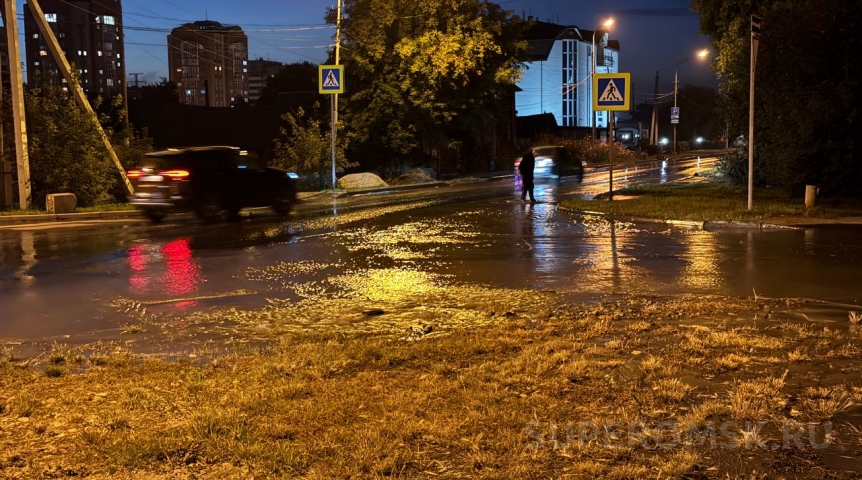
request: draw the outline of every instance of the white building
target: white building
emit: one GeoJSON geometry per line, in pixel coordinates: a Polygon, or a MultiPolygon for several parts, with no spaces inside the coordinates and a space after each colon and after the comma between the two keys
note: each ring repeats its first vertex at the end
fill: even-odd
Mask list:
{"type": "MultiPolygon", "coordinates": [[[[600,30],[595,32],[582,30],[575,26],[565,26],[536,21],[526,36],[530,46],[529,57],[523,77],[518,84],[520,90],[516,92],[515,101],[516,114],[520,117],[552,113],[559,127],[592,127],[592,83],[591,79],[594,34],[597,58],[596,73],[617,73],[619,62],[619,43],[615,40],[609,40],[607,32],[600,30]]],[[[601,111],[596,116],[596,127],[607,128],[608,117],[607,112],[601,111]]]]}

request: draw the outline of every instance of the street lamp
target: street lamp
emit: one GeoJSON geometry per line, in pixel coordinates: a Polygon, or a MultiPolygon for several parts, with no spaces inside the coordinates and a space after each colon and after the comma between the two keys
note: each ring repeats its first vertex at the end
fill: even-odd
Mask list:
{"type": "MultiPolygon", "coordinates": [[[[591,72],[590,81],[592,86],[593,78],[596,74],[597,60],[595,38],[599,28],[593,31],[592,40],[592,53],[591,72]]],[[[596,115],[596,111],[591,108],[592,114],[592,131],[591,142],[595,142],[596,115]]],[[[607,29],[611,27],[614,23],[614,19],[610,17],[601,25],[607,29]]],[[[592,95],[596,95],[594,91],[592,95]]]]}
{"type": "MultiPolygon", "coordinates": [[[[677,109],[678,81],[678,66],[696,57],[689,57],[678,62],[675,66],[674,94],[674,108],[677,109]]],[[[672,151],[676,155],[677,135],[676,127],[677,123],[673,123],[673,142],[672,151]]],[[[703,59],[707,57],[710,50],[704,49],[699,52],[696,55],[697,58],[703,59]]]]}

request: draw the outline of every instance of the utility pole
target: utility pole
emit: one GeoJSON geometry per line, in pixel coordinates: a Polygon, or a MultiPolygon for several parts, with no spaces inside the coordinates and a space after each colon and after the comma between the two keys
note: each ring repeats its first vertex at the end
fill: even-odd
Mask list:
{"type": "Polygon", "coordinates": [[[748,183],[748,210],[753,210],[754,166],[754,127],[755,75],[757,51],[761,29],[761,18],[755,15],[751,15],[751,46],[750,69],[750,85],[749,126],[748,149],[749,170],[748,183]]]}
{"type": "Polygon", "coordinates": [[[659,134],[658,129],[657,104],[658,100],[659,90],[659,71],[656,71],[655,83],[654,92],[654,97],[652,109],[652,114],[650,130],[650,139],[649,141],[650,145],[658,145],[659,134]]]}
{"type": "Polygon", "coordinates": [[[12,96],[13,118],[16,148],[16,160],[18,176],[19,206],[22,210],[29,209],[31,201],[31,192],[29,160],[23,89],[23,81],[18,30],[17,23],[16,0],[4,0],[4,24],[6,28],[7,41],[9,49],[8,55],[9,59],[11,92],[12,96]]]}
{"type": "MultiPolygon", "coordinates": [[[[336,145],[338,113],[338,93],[332,94],[331,103],[332,107],[331,120],[332,124],[331,129],[332,172],[332,188],[334,193],[336,189],[336,145]]],[[[342,0],[337,1],[335,45],[335,65],[340,65],[340,25],[342,17],[342,0]]],[[[340,78],[341,82],[344,83],[344,78],[340,78]]]]}
{"type": "MultiPolygon", "coordinates": [[[[37,0],[27,0],[32,14],[62,74],[80,107],[87,112],[119,172],[129,194],[134,194],[134,189],[127,177],[124,169],[100,123],[97,116],[88,101],[79,83],[72,74],[71,68],[62,50],[52,29],[48,24],[43,12],[37,0]]],[[[5,0],[7,4],[13,0],[5,0]]],[[[7,28],[7,35],[11,31],[7,28]]],[[[17,33],[15,38],[17,43],[17,33]]]]}

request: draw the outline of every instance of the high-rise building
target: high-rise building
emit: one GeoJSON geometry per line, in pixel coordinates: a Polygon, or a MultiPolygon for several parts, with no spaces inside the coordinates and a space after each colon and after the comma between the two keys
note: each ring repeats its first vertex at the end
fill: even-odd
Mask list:
{"type": "MultiPolygon", "coordinates": [[[[82,89],[87,93],[110,97],[123,92],[125,67],[121,0],[40,0],[39,4],[68,61],[78,73],[82,89]]],[[[65,85],[65,81],[43,35],[31,14],[29,6],[23,6],[26,58],[29,83],[33,83],[38,75],[41,82],[57,85],[65,85]]]]}
{"type": "Polygon", "coordinates": [[[251,102],[256,102],[261,96],[267,84],[268,80],[280,71],[285,66],[279,62],[261,59],[248,61],[249,97],[251,102]]]}
{"type": "Polygon", "coordinates": [[[248,47],[247,37],[239,26],[222,25],[221,23],[208,20],[185,24],[172,30],[168,37],[168,53],[170,78],[177,86],[180,102],[190,105],[218,107],[227,107],[242,103],[249,102],[248,47]]]}

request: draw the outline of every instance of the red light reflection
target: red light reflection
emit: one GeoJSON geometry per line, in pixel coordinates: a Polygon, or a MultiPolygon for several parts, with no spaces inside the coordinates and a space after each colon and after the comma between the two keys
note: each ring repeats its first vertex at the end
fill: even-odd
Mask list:
{"type": "Polygon", "coordinates": [[[196,291],[203,280],[200,266],[194,259],[189,238],[175,240],[168,243],[159,248],[144,246],[134,246],[127,250],[128,265],[133,272],[129,279],[131,293],[142,294],[161,292],[172,296],[188,294],[196,291]]]}

